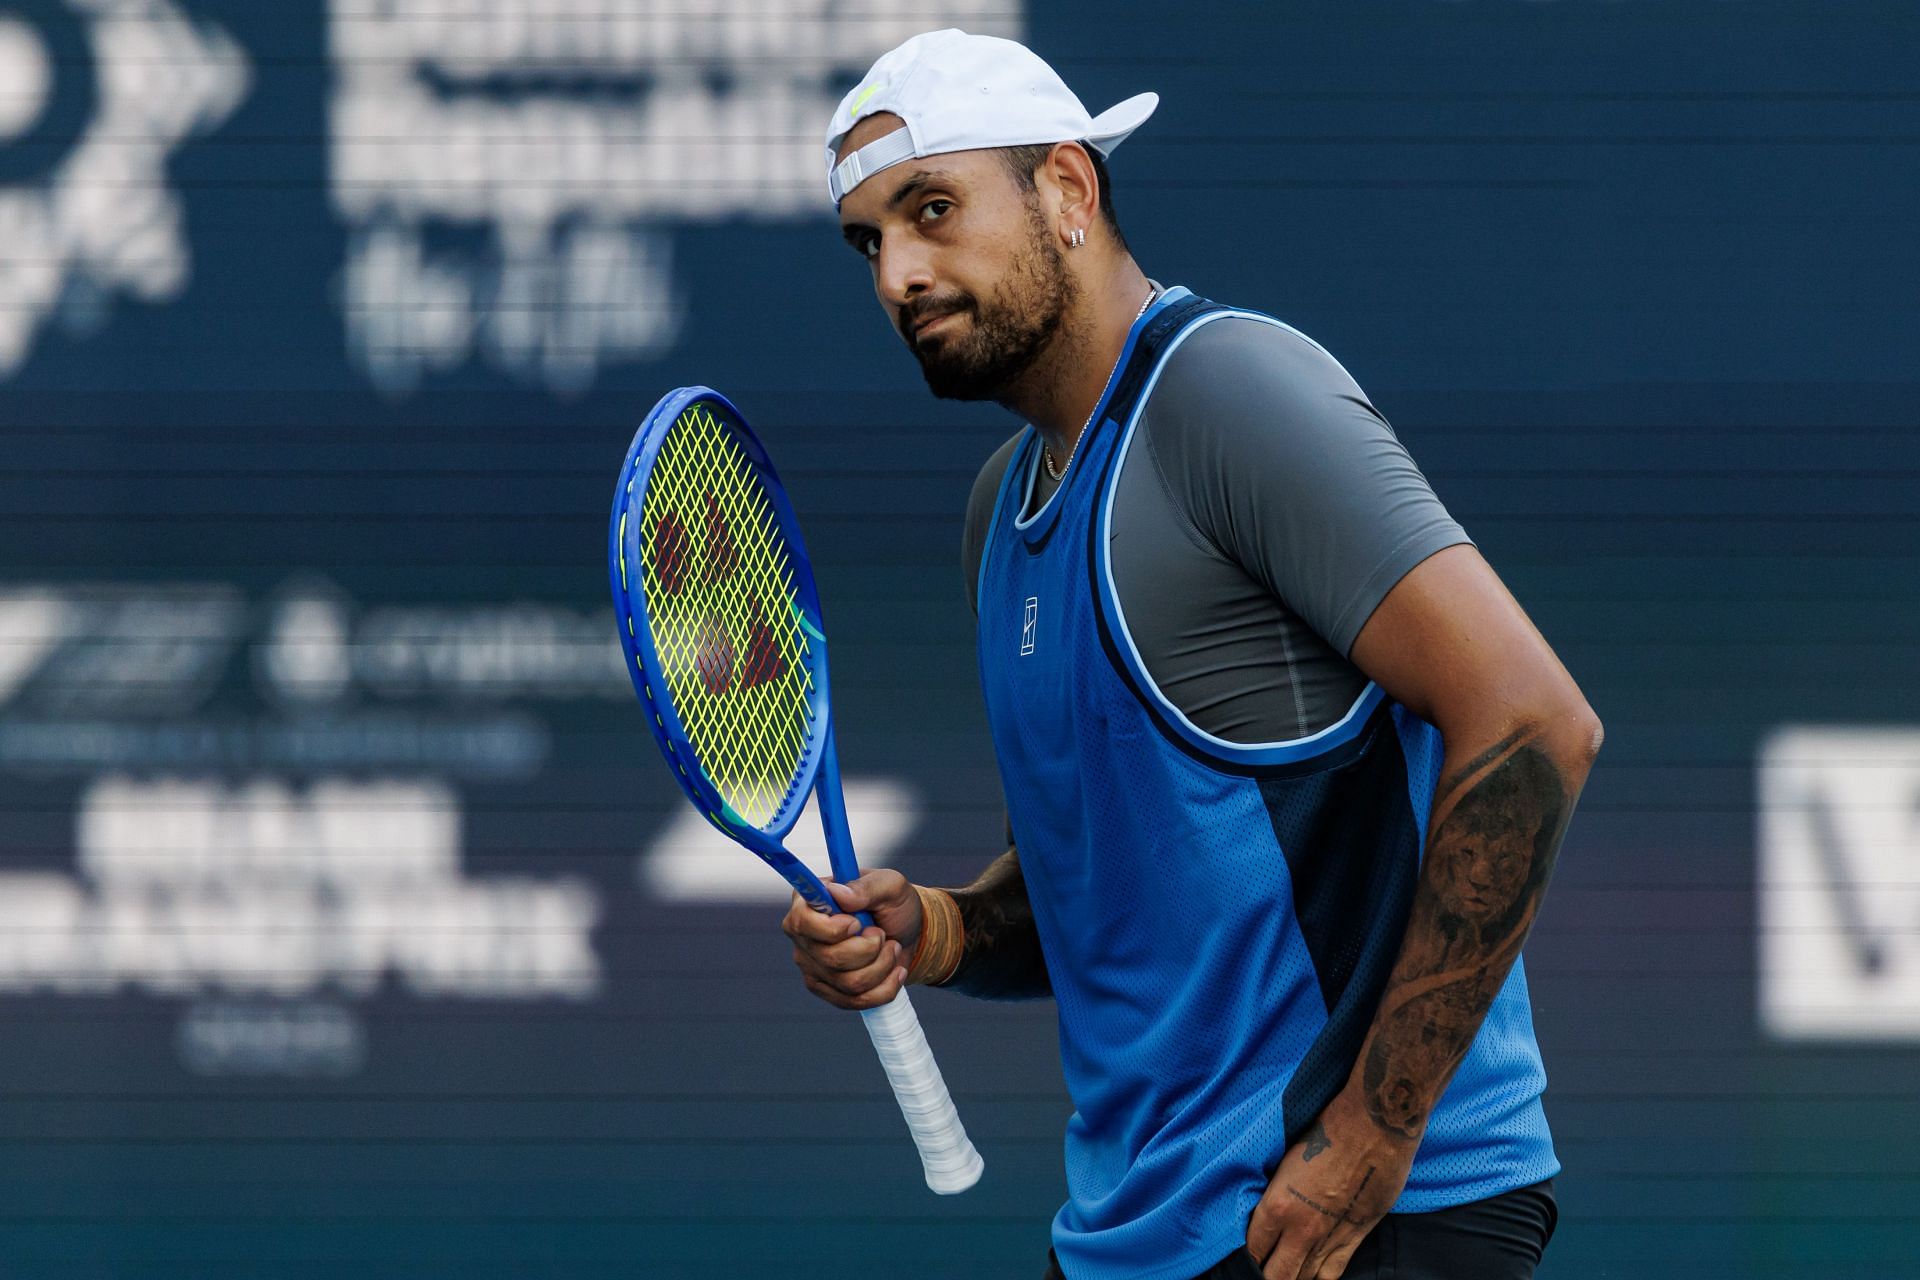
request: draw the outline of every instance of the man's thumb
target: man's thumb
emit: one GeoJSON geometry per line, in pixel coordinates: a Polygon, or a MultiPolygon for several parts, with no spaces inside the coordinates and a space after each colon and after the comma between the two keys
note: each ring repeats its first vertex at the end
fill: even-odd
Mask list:
{"type": "Polygon", "coordinates": [[[851,884],[834,881],[827,881],[826,886],[839,907],[849,914],[867,909],[869,905],[869,895],[865,887],[856,882],[851,884]]]}

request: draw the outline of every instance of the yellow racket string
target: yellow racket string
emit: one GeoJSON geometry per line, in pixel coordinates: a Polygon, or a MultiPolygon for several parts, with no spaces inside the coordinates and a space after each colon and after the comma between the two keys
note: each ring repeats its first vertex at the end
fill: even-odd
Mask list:
{"type": "Polygon", "coordinates": [[[803,625],[791,556],[763,482],[733,433],[702,403],[695,403],[670,427],[651,469],[640,516],[639,542],[648,627],[673,703],[700,767],[730,807],[749,823],[764,828],[780,810],[795,780],[812,726],[812,641],[803,625]]]}

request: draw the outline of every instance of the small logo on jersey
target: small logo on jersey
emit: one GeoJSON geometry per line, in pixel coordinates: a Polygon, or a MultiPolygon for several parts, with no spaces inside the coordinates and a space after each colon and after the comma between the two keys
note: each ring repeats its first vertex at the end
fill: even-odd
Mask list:
{"type": "Polygon", "coordinates": [[[1038,602],[1037,597],[1028,597],[1024,603],[1020,655],[1025,656],[1034,652],[1036,635],[1038,602]]]}

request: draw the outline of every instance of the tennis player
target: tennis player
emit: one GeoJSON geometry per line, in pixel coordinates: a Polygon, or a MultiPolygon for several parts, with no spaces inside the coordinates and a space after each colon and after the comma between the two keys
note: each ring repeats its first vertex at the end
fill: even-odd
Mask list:
{"type": "MultiPolygon", "coordinates": [[[[966,513],[965,574],[976,607],[979,664],[1014,844],[967,888],[925,888],[883,869],[832,890],[846,911],[871,910],[876,927],[794,906],[784,921],[808,988],[840,1008],[870,1008],[914,981],[995,999],[1054,996],[1073,1115],[1065,1135],[1069,1200],[1054,1219],[1049,1276],[1078,1280],[1220,1277],[1504,1280],[1531,1275],[1553,1231],[1556,1160],[1540,1098],[1545,1083],[1520,955],[1602,730],[1579,690],[1355,382],[1320,344],[1275,319],[1151,282],[1131,256],[1114,216],[1105,160],[1158,104],[1145,93],[1092,118],[1052,69],[1020,44],[948,30],[917,36],[886,55],[845,99],[826,131],[829,184],[847,243],[866,260],[880,304],[939,397],[995,400],[1029,423],[986,462],[966,513]]],[[[1252,207],[1240,221],[1247,253],[1274,252],[1275,229],[1252,207]]]]}

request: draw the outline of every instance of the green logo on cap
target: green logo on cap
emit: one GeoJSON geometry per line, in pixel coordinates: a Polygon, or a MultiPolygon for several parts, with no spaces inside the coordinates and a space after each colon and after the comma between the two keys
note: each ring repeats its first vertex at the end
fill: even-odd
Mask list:
{"type": "Polygon", "coordinates": [[[863,88],[855,99],[851,111],[852,118],[857,119],[869,98],[883,87],[883,82],[876,82],[863,88]]]}

